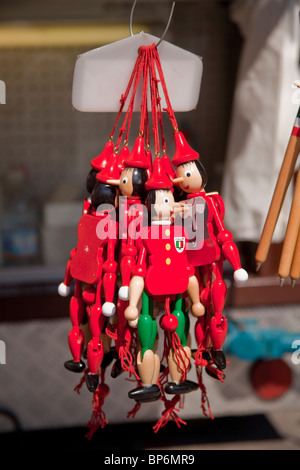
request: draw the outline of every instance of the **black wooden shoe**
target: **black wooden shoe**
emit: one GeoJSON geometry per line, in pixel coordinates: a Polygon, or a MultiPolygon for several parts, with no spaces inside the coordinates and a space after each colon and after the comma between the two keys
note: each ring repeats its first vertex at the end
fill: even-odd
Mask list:
{"type": "Polygon", "coordinates": [[[86,376],[86,384],[89,391],[93,393],[95,392],[99,384],[99,378],[98,374],[88,373],[86,376]]]}
{"type": "Polygon", "coordinates": [[[103,355],[103,358],[101,364],[101,369],[105,369],[111,364],[114,359],[114,355],[112,351],[109,351],[103,355]]]}
{"type": "Polygon", "coordinates": [[[85,363],[81,360],[77,362],[78,361],[70,360],[69,360],[64,363],[64,367],[68,370],[76,373],[80,373],[80,372],[84,371],[85,367],[85,363]]]}
{"type": "Polygon", "coordinates": [[[206,373],[211,377],[217,380],[222,380],[223,382],[225,378],[225,374],[223,373],[221,373],[220,369],[218,369],[215,365],[211,364],[210,365],[210,366],[205,368],[206,373]]]}
{"type": "Polygon", "coordinates": [[[189,393],[193,391],[198,389],[199,385],[195,382],[189,380],[185,380],[187,381],[177,383],[173,382],[170,382],[166,384],[165,388],[165,392],[168,394],[178,395],[183,394],[189,393]]]}
{"type": "Polygon", "coordinates": [[[213,361],[219,370],[224,370],[226,367],[226,358],[224,353],[223,350],[211,350],[210,354],[213,361]]]}
{"type": "Polygon", "coordinates": [[[158,385],[154,384],[153,384],[149,386],[141,386],[134,389],[128,392],[128,394],[129,398],[133,399],[138,402],[146,402],[155,401],[159,399],[161,395],[160,389],[158,385]]]}
{"type": "Polygon", "coordinates": [[[116,378],[124,372],[124,368],[123,370],[121,363],[121,359],[117,359],[114,363],[111,369],[111,374],[110,374],[112,378],[116,378]]]}

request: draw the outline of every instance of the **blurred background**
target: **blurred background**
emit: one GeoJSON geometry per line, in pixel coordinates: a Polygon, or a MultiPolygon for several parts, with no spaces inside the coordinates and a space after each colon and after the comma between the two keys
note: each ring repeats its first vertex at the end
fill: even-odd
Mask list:
{"type": "MultiPolygon", "coordinates": [[[[288,191],[267,260],[257,274],[254,257],[284,154],[300,102],[292,83],[299,78],[299,4],[297,0],[177,0],[173,15],[165,40],[202,57],[203,71],[199,101],[196,110],[176,114],[180,129],[184,131],[193,147],[197,149],[208,174],[207,191],[219,191],[225,202],[225,222],[239,248],[243,266],[250,274],[249,280],[243,287],[235,286],[229,266],[224,270],[228,289],[225,313],[230,323],[226,352],[230,361],[224,384],[206,376],[205,382],[215,420],[211,421],[202,415],[200,395],[188,394],[180,416],[189,422],[182,432],[170,422],[159,437],[150,428],[161,415],[160,405],[143,406],[133,421],[126,417],[132,406],[126,395],[133,385],[123,375],[114,380],[108,377],[110,392],[104,404],[109,426],[100,431],[102,446],[116,432],[124,433],[129,425],[132,433],[146,438],[136,440],[136,448],[168,448],[176,442],[177,449],[210,448],[300,448],[299,369],[297,350],[300,335],[299,282],[292,289],[288,280],[280,288],[277,271],[294,185],[288,191]]],[[[90,160],[99,154],[107,140],[116,117],[114,113],[82,113],[72,109],[72,88],[74,68],[78,55],[129,36],[129,20],[133,2],[125,0],[14,0],[1,0],[0,5],[0,78],[2,82],[0,114],[0,240],[0,337],[6,353],[0,364],[0,430],[3,441],[21,443],[29,436],[43,436],[41,432],[53,432],[57,437],[65,429],[73,439],[84,439],[84,427],[92,414],[91,395],[83,386],[80,395],[73,391],[79,379],[64,369],[63,364],[69,357],[67,337],[70,326],[68,311],[69,299],[58,297],[57,286],[62,280],[70,251],[76,244],[76,230],[86,192],[85,181],[90,168],[90,160]]],[[[171,1],[139,0],[134,10],[133,33],[144,31],[160,38],[169,17],[171,1]]],[[[173,141],[167,142],[171,157],[173,141]]]]}

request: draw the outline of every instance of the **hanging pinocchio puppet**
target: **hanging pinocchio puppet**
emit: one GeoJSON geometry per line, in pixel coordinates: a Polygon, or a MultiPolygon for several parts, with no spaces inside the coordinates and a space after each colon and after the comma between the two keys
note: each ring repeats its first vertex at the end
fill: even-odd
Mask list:
{"type": "Polygon", "coordinates": [[[75,278],[75,292],[70,301],[70,315],[72,326],[68,336],[69,344],[73,359],[65,362],[65,367],[74,372],[81,372],[85,367],[82,357],[84,345],[84,336],[81,325],[86,311],[91,335],[87,350],[88,373],[86,377],[87,388],[92,392],[96,391],[99,381],[99,371],[104,355],[103,344],[99,337],[103,331],[106,317],[113,316],[115,312],[114,297],[115,292],[117,267],[116,256],[116,247],[118,239],[118,223],[115,216],[115,209],[118,199],[118,192],[115,187],[107,184],[107,179],[118,176],[116,168],[116,155],[112,154],[105,169],[97,174],[97,181],[93,188],[91,195],[91,204],[89,210],[82,215],[78,225],[78,244],[72,251],[66,269],[65,280],[59,285],[59,294],[64,295],[69,295],[71,282],[75,278]]]}
{"type": "Polygon", "coordinates": [[[129,285],[132,269],[134,265],[139,248],[140,240],[138,233],[139,224],[143,223],[144,209],[144,205],[146,194],[145,184],[148,180],[150,164],[145,151],[144,137],[140,136],[136,140],[133,148],[129,155],[123,160],[122,164],[123,168],[119,179],[114,179],[108,180],[109,184],[117,185],[120,191],[119,206],[119,222],[121,222],[120,233],[120,270],[122,286],[119,289],[118,294],[121,300],[129,300],[129,285]]]}
{"type": "Polygon", "coordinates": [[[224,260],[228,260],[234,271],[234,278],[236,282],[241,283],[247,280],[248,274],[241,266],[239,254],[231,233],[225,229],[223,220],[224,214],[224,205],[221,197],[216,193],[205,193],[205,188],[207,180],[207,174],[199,159],[199,153],[189,146],[182,132],[176,131],[175,132],[175,153],[171,163],[176,167],[176,177],[175,181],[186,194],[185,207],[185,226],[188,232],[188,245],[187,254],[190,264],[198,270],[198,274],[201,285],[201,298],[212,318],[203,317],[196,322],[195,333],[198,345],[200,349],[205,338],[205,319],[209,324],[209,334],[211,342],[209,353],[216,368],[215,373],[210,367],[207,371],[216,377],[220,377],[217,372],[226,368],[226,359],[222,349],[227,333],[227,321],[223,314],[226,295],[226,287],[223,277],[223,266],[224,260]]]}
{"type": "Polygon", "coordinates": [[[147,224],[147,216],[145,220],[145,212],[147,212],[144,205],[146,193],[145,184],[148,179],[151,163],[145,151],[144,137],[139,136],[136,140],[131,153],[127,146],[121,149],[118,168],[121,173],[119,179],[112,179],[108,180],[109,184],[117,186],[120,192],[119,201],[119,259],[120,285],[118,289],[117,312],[117,323],[113,335],[117,350],[119,356],[112,369],[111,376],[115,378],[125,370],[134,373],[132,366],[132,356],[130,352],[130,347],[132,339],[132,330],[128,325],[124,315],[124,311],[128,305],[129,295],[129,286],[132,270],[136,263],[137,257],[141,244],[140,235],[142,226],[147,224]]]}
{"type": "MultiPolygon", "coordinates": [[[[156,157],[154,161],[153,171],[151,177],[145,185],[148,192],[146,202],[150,212],[150,226],[143,230],[142,245],[137,263],[133,270],[129,291],[129,305],[125,311],[125,316],[131,326],[138,328],[140,344],[137,360],[138,369],[142,385],[129,392],[129,397],[139,401],[151,401],[160,397],[160,389],[157,384],[160,368],[160,357],[153,351],[157,333],[157,325],[150,308],[144,308],[151,305],[150,299],[158,299],[164,302],[166,307],[166,312],[161,322],[162,328],[173,333],[178,327],[178,319],[168,311],[169,302],[175,299],[178,294],[188,294],[192,303],[191,311],[197,317],[204,314],[204,307],[200,302],[198,281],[194,273],[194,269],[188,262],[186,251],[186,239],[184,230],[182,226],[174,226],[173,222],[174,204],[174,199],[172,191],[173,183],[169,176],[165,173],[162,158],[156,157]],[[139,315],[138,303],[143,295],[143,307],[141,315],[139,315]]],[[[170,350],[168,358],[168,364],[172,381],[166,385],[165,393],[176,394],[186,393],[198,388],[198,384],[186,379],[182,380],[183,374],[183,368],[188,370],[191,356],[191,351],[188,344],[182,344],[184,357],[183,364],[179,364],[174,351],[170,350]]]]}
{"type": "MultiPolygon", "coordinates": [[[[152,159],[150,150],[145,151],[145,143],[149,148],[149,136],[147,107],[148,77],[149,70],[147,48],[141,48],[128,86],[125,95],[122,99],[122,107],[126,96],[128,96],[131,84],[133,89],[127,112],[123,121],[118,140],[115,148],[118,150],[127,126],[124,144],[120,151],[118,162],[118,168],[121,173],[118,178],[111,178],[107,183],[117,186],[120,194],[119,201],[119,237],[120,241],[119,252],[119,259],[120,285],[118,289],[117,312],[118,321],[113,334],[119,356],[111,372],[112,377],[117,377],[122,371],[127,370],[130,374],[135,372],[132,365],[132,356],[129,350],[131,345],[132,337],[132,332],[125,319],[124,312],[128,304],[129,294],[129,284],[133,267],[134,267],[141,244],[139,234],[143,226],[147,224],[146,210],[144,205],[146,193],[145,184],[149,177],[152,165],[152,159]],[[128,147],[128,138],[137,87],[143,72],[143,86],[142,109],[140,123],[139,135],[136,139],[131,153],[128,147]]],[[[117,121],[120,116],[120,112],[117,121]]]]}

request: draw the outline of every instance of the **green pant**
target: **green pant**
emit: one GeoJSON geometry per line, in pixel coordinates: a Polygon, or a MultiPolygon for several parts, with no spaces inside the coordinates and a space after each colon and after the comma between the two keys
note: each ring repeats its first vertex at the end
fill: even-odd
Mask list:
{"type": "MultiPolygon", "coordinates": [[[[157,325],[155,319],[153,319],[153,299],[143,290],[142,299],[142,311],[138,321],[138,332],[141,346],[142,358],[146,350],[153,350],[157,334],[157,325]]],[[[188,312],[184,311],[183,304],[183,300],[181,295],[177,295],[173,306],[172,315],[175,315],[178,321],[178,325],[176,332],[183,348],[187,345],[187,340],[189,332],[189,328],[190,324],[189,319],[188,312]]]]}

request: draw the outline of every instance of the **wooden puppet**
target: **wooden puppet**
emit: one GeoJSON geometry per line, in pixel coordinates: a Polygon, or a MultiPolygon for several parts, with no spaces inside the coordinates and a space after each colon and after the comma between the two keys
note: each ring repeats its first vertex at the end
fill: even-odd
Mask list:
{"type": "MultiPolygon", "coordinates": [[[[191,265],[198,269],[198,273],[202,288],[201,297],[203,302],[211,302],[213,316],[209,320],[209,330],[212,346],[210,353],[213,361],[219,370],[223,370],[226,366],[226,359],[222,348],[227,332],[227,321],[223,314],[226,295],[226,286],[223,279],[223,264],[226,259],[233,268],[235,282],[245,282],[248,277],[247,273],[241,266],[239,254],[231,233],[225,227],[223,222],[224,212],[224,205],[220,196],[216,193],[206,193],[204,189],[207,181],[206,171],[199,160],[199,154],[189,146],[182,132],[175,131],[175,152],[172,162],[176,169],[176,177],[174,181],[187,194],[184,203],[186,208],[184,225],[188,232],[187,256],[191,265]]],[[[204,339],[204,326],[205,318],[201,317],[196,323],[195,332],[198,344],[204,339]]]]}
{"type": "Polygon", "coordinates": [[[71,252],[70,259],[67,264],[65,278],[59,287],[59,295],[68,295],[72,280],[75,279],[75,290],[70,302],[70,315],[72,326],[68,336],[69,344],[73,359],[65,362],[65,367],[69,370],[80,373],[85,367],[82,357],[84,342],[84,336],[81,325],[86,311],[91,335],[87,350],[88,373],[86,379],[87,386],[90,391],[94,392],[98,386],[99,380],[98,372],[102,362],[104,353],[103,346],[100,336],[103,331],[106,317],[114,316],[115,311],[114,298],[116,282],[117,263],[115,259],[118,236],[118,226],[115,209],[118,199],[118,192],[116,188],[107,184],[107,178],[116,176],[115,163],[116,156],[112,154],[109,163],[106,168],[97,174],[97,182],[93,188],[91,196],[91,204],[88,210],[83,213],[78,225],[78,244],[71,252]]]}
{"type": "MultiPolygon", "coordinates": [[[[132,269],[135,263],[140,243],[140,232],[144,214],[144,204],[146,193],[145,185],[149,175],[150,163],[144,148],[144,138],[140,136],[136,140],[133,148],[131,152],[120,159],[120,168],[122,171],[119,179],[114,179],[108,180],[109,184],[117,185],[120,191],[119,206],[119,212],[120,234],[121,241],[120,250],[120,263],[121,285],[119,289],[119,299],[126,301],[129,299],[129,285],[132,269]]],[[[124,147],[123,151],[129,148],[124,147]]]]}
{"type": "Polygon", "coordinates": [[[138,252],[141,245],[140,235],[142,226],[147,222],[147,212],[144,205],[145,197],[146,193],[145,184],[148,179],[152,161],[146,153],[144,146],[144,138],[140,136],[136,140],[131,153],[128,146],[124,146],[120,151],[118,159],[118,169],[121,174],[117,179],[109,179],[108,183],[119,187],[119,209],[118,213],[120,246],[119,247],[119,257],[120,285],[118,290],[117,311],[117,325],[114,336],[118,357],[113,366],[111,371],[111,375],[114,379],[125,370],[132,372],[132,368],[130,364],[132,361],[130,350],[132,338],[132,332],[124,316],[124,311],[128,305],[129,293],[129,286],[132,270],[136,262],[138,252]]]}
{"type": "MultiPolygon", "coordinates": [[[[129,289],[129,304],[125,311],[125,317],[132,327],[137,327],[141,347],[137,355],[138,371],[141,379],[142,385],[129,392],[129,397],[139,401],[150,401],[160,398],[160,389],[157,384],[160,367],[160,360],[154,349],[157,332],[157,326],[151,310],[152,298],[166,302],[176,299],[178,295],[187,293],[191,299],[192,305],[191,310],[194,315],[198,317],[204,314],[204,308],[199,299],[199,288],[197,279],[194,273],[194,269],[188,262],[185,247],[185,233],[182,226],[174,226],[172,217],[174,210],[174,199],[172,191],[173,183],[164,170],[162,159],[156,156],[151,177],[145,185],[148,192],[146,203],[150,211],[151,225],[143,230],[142,243],[137,263],[133,270],[133,274],[129,289]],[[137,305],[143,296],[141,316],[137,305]]],[[[166,385],[165,392],[172,394],[186,393],[198,388],[198,384],[188,380],[182,381],[182,369],[189,366],[191,354],[190,346],[186,343],[182,345],[184,352],[183,364],[178,363],[173,350],[169,351],[168,361],[169,369],[172,381],[166,385]]],[[[170,332],[175,331],[179,323],[176,316],[170,314],[164,316],[161,321],[161,327],[170,332]]]]}

